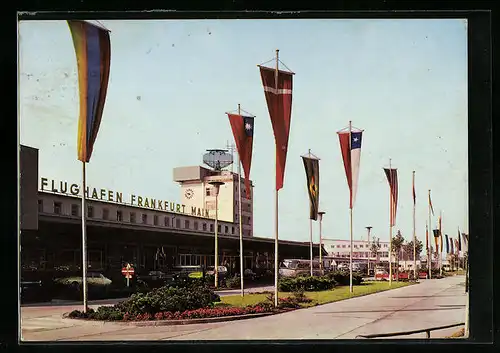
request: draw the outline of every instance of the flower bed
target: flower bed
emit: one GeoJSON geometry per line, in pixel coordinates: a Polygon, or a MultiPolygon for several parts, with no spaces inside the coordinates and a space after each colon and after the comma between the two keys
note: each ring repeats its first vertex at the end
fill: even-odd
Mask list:
{"type": "Polygon", "coordinates": [[[118,311],[107,309],[113,307],[99,307],[97,311],[90,309],[85,314],[77,309],[68,314],[68,318],[79,319],[116,321],[137,321],[160,320],[182,320],[223,317],[265,313],[275,311],[268,306],[254,305],[255,306],[242,307],[202,308],[198,309],[172,312],[169,311],[159,312],[153,315],[149,313],[137,314],[131,314],[127,312],[123,314],[118,311]]]}

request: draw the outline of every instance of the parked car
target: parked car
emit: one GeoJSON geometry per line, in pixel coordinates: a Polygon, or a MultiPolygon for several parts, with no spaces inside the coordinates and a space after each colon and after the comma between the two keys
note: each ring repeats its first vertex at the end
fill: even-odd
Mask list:
{"type": "MultiPolygon", "coordinates": [[[[225,266],[218,266],[218,276],[223,277],[227,276],[228,270],[225,266]]],[[[213,266],[208,266],[207,269],[206,274],[209,275],[215,275],[215,267],[213,266]]]]}
{"type": "MultiPolygon", "coordinates": [[[[109,286],[112,282],[112,280],[106,277],[102,273],[91,271],[87,272],[87,283],[91,285],[100,286],[104,286],[102,287],[109,286]]],[[[78,288],[82,284],[83,280],[82,276],[67,276],[69,277],[55,278],[55,282],[60,284],[67,285],[78,288]]]]}

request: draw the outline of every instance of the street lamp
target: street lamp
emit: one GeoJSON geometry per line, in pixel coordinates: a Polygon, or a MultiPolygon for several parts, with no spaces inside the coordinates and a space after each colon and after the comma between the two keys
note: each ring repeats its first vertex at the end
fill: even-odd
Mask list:
{"type": "Polygon", "coordinates": [[[215,257],[214,270],[215,284],[215,288],[218,288],[218,198],[219,194],[220,186],[224,184],[224,182],[218,181],[212,181],[208,183],[213,186],[214,186],[216,199],[215,208],[215,257]]]}
{"type": "Polygon", "coordinates": [[[327,212],[321,211],[318,212],[320,231],[319,229],[320,234],[319,249],[319,253],[320,271],[324,270],[323,269],[322,254],[322,221],[323,215],[327,212]]]}
{"type": "MultiPolygon", "coordinates": [[[[370,243],[370,239],[371,229],[374,227],[370,226],[369,226],[364,227],[368,230],[368,246],[370,243]]],[[[367,262],[368,268],[368,276],[370,272],[369,263],[370,265],[371,249],[369,249],[370,251],[368,253],[368,264],[367,262]]]]}

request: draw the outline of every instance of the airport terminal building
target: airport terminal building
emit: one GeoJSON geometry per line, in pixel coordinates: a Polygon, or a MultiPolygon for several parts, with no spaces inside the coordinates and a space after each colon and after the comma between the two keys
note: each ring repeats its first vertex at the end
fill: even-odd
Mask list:
{"type": "MultiPolygon", "coordinates": [[[[256,270],[274,269],[274,239],[254,237],[253,232],[253,202],[244,193],[243,178],[238,186],[238,174],[227,171],[218,174],[202,166],[174,168],[173,179],[180,184],[180,195],[179,199],[160,199],[89,186],[86,191],[87,256],[89,269],[102,272],[111,277],[121,276],[120,270],[125,263],[132,263],[138,273],[171,268],[175,266],[198,265],[210,266],[214,264],[215,193],[209,182],[215,180],[223,180],[219,195],[218,241],[219,245],[219,263],[226,265],[231,272],[239,271],[239,217],[243,218],[244,267],[256,270]],[[242,187],[242,213],[238,213],[238,187],[242,187]]],[[[21,146],[20,157],[21,176],[20,181],[20,261],[22,270],[52,275],[58,271],[80,271],[82,263],[81,187],[78,183],[61,180],[53,180],[39,175],[38,150],[27,146],[21,146]]],[[[279,241],[280,260],[287,258],[309,258],[309,242],[279,241]]],[[[315,256],[319,255],[319,246],[314,244],[315,256]]]]}

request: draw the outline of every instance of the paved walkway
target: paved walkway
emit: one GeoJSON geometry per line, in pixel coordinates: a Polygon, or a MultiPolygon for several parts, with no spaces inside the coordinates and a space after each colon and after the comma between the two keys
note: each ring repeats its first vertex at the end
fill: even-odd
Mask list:
{"type": "MultiPolygon", "coordinates": [[[[190,325],[138,327],[119,323],[104,323],[65,319],[61,319],[61,313],[76,308],[71,306],[22,308],[22,333],[24,341],[54,341],[161,340],[200,340],[281,339],[353,339],[358,335],[412,330],[463,322],[465,318],[465,309],[464,276],[456,276],[438,280],[423,280],[420,284],[319,306],[272,316],[239,321],[190,325]]],[[[458,329],[450,329],[430,334],[432,338],[445,337],[458,329]]],[[[426,334],[420,334],[401,338],[424,338],[426,334]]]]}

